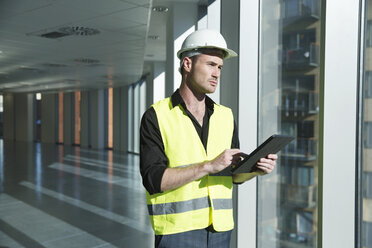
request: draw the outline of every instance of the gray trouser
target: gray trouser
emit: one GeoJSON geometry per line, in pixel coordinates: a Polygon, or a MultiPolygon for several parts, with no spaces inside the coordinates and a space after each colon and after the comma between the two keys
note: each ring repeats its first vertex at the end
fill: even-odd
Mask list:
{"type": "Polygon", "coordinates": [[[180,233],[168,235],[155,235],[155,248],[230,248],[230,243],[231,231],[223,232],[215,232],[208,229],[199,229],[201,230],[196,230],[180,233]]]}

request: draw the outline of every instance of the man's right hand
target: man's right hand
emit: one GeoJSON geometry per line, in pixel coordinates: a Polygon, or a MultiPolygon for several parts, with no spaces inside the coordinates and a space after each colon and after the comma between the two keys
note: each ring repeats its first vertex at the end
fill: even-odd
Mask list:
{"type": "Polygon", "coordinates": [[[206,163],[205,166],[208,173],[208,174],[212,174],[217,173],[221,171],[227,167],[231,165],[235,165],[238,164],[245,155],[246,154],[242,153],[239,149],[227,149],[214,159],[206,163]]]}
{"type": "Polygon", "coordinates": [[[221,171],[227,167],[232,164],[236,164],[246,155],[238,149],[227,149],[214,159],[210,161],[204,162],[199,164],[195,164],[185,167],[167,168],[164,173],[161,184],[161,190],[164,191],[174,189],[192,181],[196,180],[208,174],[212,174],[217,173],[221,171]]]}

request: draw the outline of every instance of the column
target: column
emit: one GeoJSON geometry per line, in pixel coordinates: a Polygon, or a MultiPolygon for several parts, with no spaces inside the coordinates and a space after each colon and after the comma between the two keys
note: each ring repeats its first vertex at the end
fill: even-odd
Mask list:
{"type": "Polygon", "coordinates": [[[121,88],[113,88],[113,149],[116,150],[120,150],[121,143],[121,139],[120,138],[122,129],[121,116],[120,118],[121,112],[121,103],[120,105],[121,99],[121,88]]]}
{"type": "Polygon", "coordinates": [[[129,130],[128,126],[129,112],[128,114],[129,109],[128,102],[128,86],[125,86],[120,88],[120,93],[121,97],[120,106],[121,111],[120,116],[120,124],[121,122],[120,131],[120,151],[128,152],[128,139],[129,135],[128,130],[129,130]]]}
{"type": "MultiPolygon", "coordinates": [[[[220,5],[213,3],[208,7],[208,16],[211,15],[208,19],[208,25],[213,29],[219,30],[219,22],[218,24],[219,17],[218,12],[221,11],[220,21],[221,19],[221,33],[224,37],[229,48],[235,51],[239,54],[239,28],[239,16],[239,2],[235,1],[221,0],[220,5]]],[[[222,105],[224,105],[232,109],[235,121],[239,125],[238,105],[239,101],[239,57],[237,58],[232,58],[225,60],[219,84],[220,86],[219,96],[216,94],[215,99],[220,101],[222,105]]],[[[240,221],[244,222],[248,220],[242,216],[239,216],[239,212],[240,206],[238,200],[239,188],[234,186],[233,197],[234,216],[236,227],[232,234],[231,247],[244,247],[242,246],[237,246],[237,240],[240,228],[244,228],[240,225],[240,221]]],[[[250,194],[250,192],[245,192],[245,195],[250,194]]],[[[255,209],[249,209],[249,211],[256,210],[255,209]]],[[[249,236],[246,232],[244,236],[249,236]]],[[[244,144],[245,139],[243,139],[244,144]]]]}
{"type": "Polygon", "coordinates": [[[154,103],[164,98],[165,98],[165,66],[166,66],[165,62],[153,62],[151,67],[152,71],[150,75],[146,78],[146,107],[148,108],[154,103]]]}
{"type": "Polygon", "coordinates": [[[113,108],[114,116],[113,115],[114,121],[113,128],[114,150],[122,151],[127,152],[128,148],[128,143],[127,139],[128,135],[128,107],[127,103],[128,99],[127,95],[127,85],[119,88],[114,88],[113,97],[114,104],[113,108]]]}
{"type": "Polygon", "coordinates": [[[54,93],[49,93],[47,94],[42,94],[41,105],[41,142],[44,143],[56,143],[57,139],[56,134],[56,126],[57,128],[56,122],[57,118],[56,105],[57,95],[54,93]]]}
{"type": "MultiPolygon", "coordinates": [[[[209,1],[208,5],[207,6],[201,5],[199,7],[199,16],[197,25],[197,29],[205,29],[205,28],[214,30],[221,31],[221,0],[216,0],[212,1],[209,1]]],[[[208,96],[217,103],[220,103],[220,82],[217,86],[216,91],[212,94],[208,96]]]]}
{"type": "Polygon", "coordinates": [[[357,102],[359,63],[358,50],[360,33],[358,29],[360,16],[359,1],[324,1],[325,17],[326,17],[325,26],[324,69],[324,81],[320,84],[324,86],[324,97],[319,100],[324,103],[324,112],[319,112],[323,117],[323,142],[320,142],[319,153],[324,162],[319,167],[320,190],[319,201],[322,206],[319,221],[320,245],[318,242],[318,247],[355,247],[355,225],[355,200],[356,184],[355,179],[356,157],[356,134],[357,102]]]}
{"type": "Polygon", "coordinates": [[[91,121],[91,127],[92,133],[91,134],[92,148],[97,149],[103,149],[104,147],[104,92],[103,88],[98,90],[93,90],[91,93],[91,102],[92,106],[91,111],[92,116],[91,121]]]}
{"type": "Polygon", "coordinates": [[[14,117],[15,113],[14,102],[14,94],[10,93],[5,93],[3,96],[3,136],[4,140],[14,140],[15,138],[15,121],[14,117]]]}
{"type": "MultiPolygon", "coordinates": [[[[237,97],[239,92],[239,58],[232,58],[231,59],[225,60],[221,76],[220,83],[220,100],[222,104],[229,107],[233,110],[234,116],[237,122],[238,103],[239,97],[237,97]]],[[[236,13],[239,13],[239,2],[237,1],[221,0],[221,33],[224,37],[226,41],[229,48],[235,51],[239,54],[239,29],[236,27],[239,27],[239,15],[236,13]]]]}
{"type": "Polygon", "coordinates": [[[88,148],[90,144],[89,141],[90,129],[89,127],[90,123],[89,98],[89,91],[81,91],[81,107],[80,105],[81,111],[80,110],[81,115],[81,119],[80,146],[84,148],[88,148]]]}
{"type": "Polygon", "coordinates": [[[63,121],[64,131],[63,129],[64,134],[63,136],[65,145],[72,145],[73,141],[72,136],[73,138],[73,126],[72,128],[73,122],[73,103],[72,105],[73,97],[73,93],[64,93],[64,98],[63,102],[64,106],[63,113],[63,121]]]}
{"type": "Polygon", "coordinates": [[[34,131],[33,113],[34,99],[34,94],[28,93],[22,93],[18,94],[14,94],[14,103],[15,109],[14,107],[15,123],[15,141],[26,141],[30,142],[33,141],[34,135],[33,137],[34,131]]]}
{"type": "Polygon", "coordinates": [[[181,82],[181,75],[178,70],[179,70],[180,63],[177,56],[177,52],[181,47],[183,40],[191,33],[195,31],[198,14],[198,8],[197,3],[174,3],[169,11],[167,30],[167,44],[166,67],[166,89],[165,96],[167,97],[171,95],[179,86],[181,82]]]}
{"type": "MultiPolygon", "coordinates": [[[[221,0],[221,32],[227,41],[228,47],[237,52],[239,56],[225,61],[220,84],[220,99],[222,104],[232,108],[239,129],[240,147],[242,151],[252,151],[257,145],[257,135],[258,83],[258,73],[259,27],[258,23],[259,17],[259,1],[235,1],[221,0]],[[244,27],[249,26],[250,32],[242,31],[244,27]]],[[[253,179],[234,188],[234,207],[235,229],[232,235],[231,247],[246,248],[256,248],[256,222],[257,213],[256,209],[257,187],[257,179],[253,179]]]]}
{"type": "Polygon", "coordinates": [[[140,85],[141,84],[137,83],[134,85],[133,94],[133,121],[132,119],[133,126],[132,143],[132,149],[131,151],[135,153],[139,153],[139,132],[140,108],[140,85]]]}
{"type": "Polygon", "coordinates": [[[154,96],[155,84],[154,71],[155,63],[157,62],[150,62],[149,69],[150,67],[150,73],[145,77],[146,85],[146,91],[145,95],[146,95],[145,109],[148,109],[154,102],[154,96]]]}

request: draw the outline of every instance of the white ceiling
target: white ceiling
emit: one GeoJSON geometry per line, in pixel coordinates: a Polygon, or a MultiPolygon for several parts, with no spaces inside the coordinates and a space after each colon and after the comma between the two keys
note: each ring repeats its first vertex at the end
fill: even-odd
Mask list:
{"type": "MultiPolygon", "coordinates": [[[[165,61],[165,48],[167,13],[152,12],[152,6],[163,6],[171,8],[172,3],[177,1],[125,0],[0,0],[0,92],[39,92],[65,90],[63,91],[125,85],[139,80],[144,73],[144,61],[165,61]],[[58,38],[47,38],[40,35],[55,32],[61,33],[61,27],[77,27],[92,28],[99,31],[99,34],[87,36],[79,35],[69,35],[58,38]],[[158,39],[147,39],[151,36],[158,36],[158,39]]],[[[198,4],[199,0],[180,0],[176,2],[194,2],[198,4]]]]}

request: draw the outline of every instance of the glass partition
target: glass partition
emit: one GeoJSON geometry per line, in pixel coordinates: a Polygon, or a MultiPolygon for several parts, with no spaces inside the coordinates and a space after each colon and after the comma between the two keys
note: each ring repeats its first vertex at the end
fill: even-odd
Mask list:
{"type": "Polygon", "coordinates": [[[128,86],[128,151],[134,153],[139,153],[139,131],[140,123],[142,116],[146,109],[146,81],[142,78],[137,82],[133,84],[128,86]]]}
{"type": "Polygon", "coordinates": [[[272,134],[277,133],[294,136],[295,140],[279,153],[278,168],[271,174],[258,178],[258,217],[257,246],[261,248],[317,247],[318,175],[319,100],[319,91],[320,59],[319,55],[321,40],[320,0],[266,0],[261,3],[260,43],[259,98],[259,113],[258,142],[262,142],[272,134]]]}
{"type": "Polygon", "coordinates": [[[0,139],[3,138],[3,96],[4,95],[0,94],[0,139]]]}

